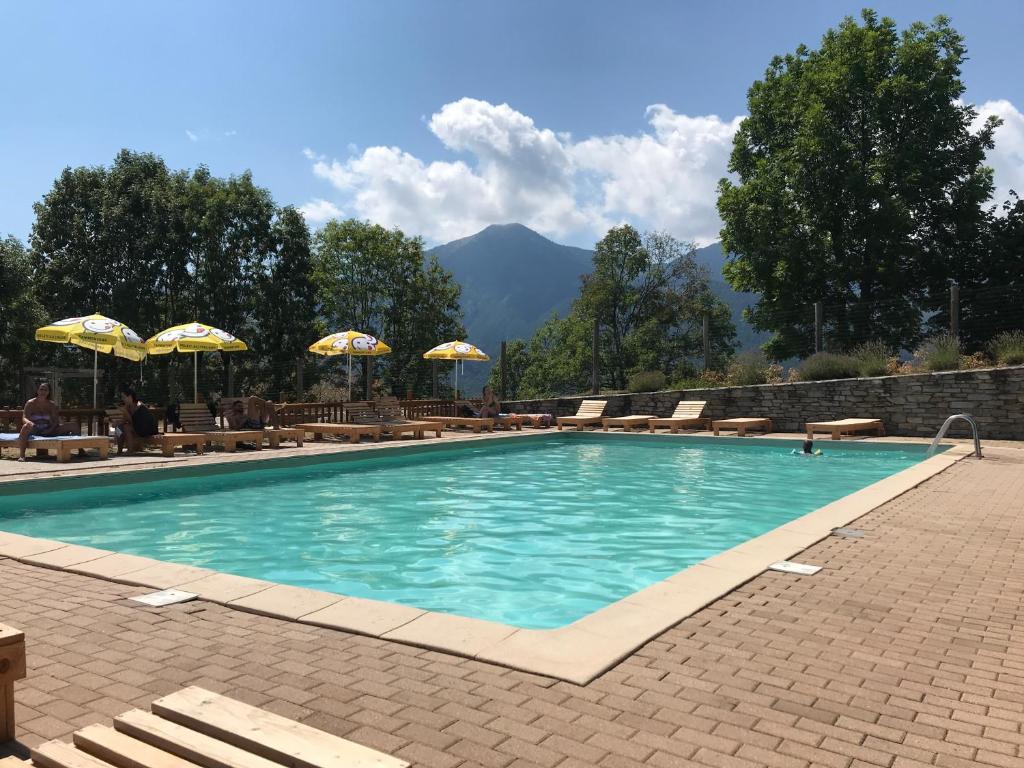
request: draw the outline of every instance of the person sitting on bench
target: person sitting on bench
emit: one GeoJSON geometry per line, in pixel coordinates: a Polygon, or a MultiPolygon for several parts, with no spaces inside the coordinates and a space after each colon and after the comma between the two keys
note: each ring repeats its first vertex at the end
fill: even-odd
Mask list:
{"type": "Polygon", "coordinates": [[[22,425],[18,438],[19,460],[24,462],[30,436],[51,437],[76,434],[80,428],[75,424],[67,423],[61,424],[58,409],[51,399],[50,385],[45,380],[38,382],[36,396],[26,402],[23,412],[22,425]]]}
{"type": "Polygon", "coordinates": [[[151,437],[157,434],[159,430],[156,418],[144,403],[139,400],[134,390],[128,383],[121,385],[119,392],[121,399],[122,422],[117,433],[117,453],[121,454],[126,447],[130,451],[135,450],[137,439],[151,437]]]}
{"type": "Polygon", "coordinates": [[[225,414],[230,430],[249,430],[264,429],[267,425],[279,428],[278,407],[275,403],[253,396],[237,399],[225,414]]]}

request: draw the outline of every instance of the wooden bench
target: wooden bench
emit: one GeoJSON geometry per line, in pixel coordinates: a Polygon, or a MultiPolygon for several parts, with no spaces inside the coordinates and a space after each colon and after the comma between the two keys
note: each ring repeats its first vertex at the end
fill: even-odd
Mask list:
{"type": "MultiPolygon", "coordinates": [[[[110,439],[105,436],[65,436],[51,437],[31,436],[28,443],[28,448],[36,451],[38,456],[46,456],[50,449],[55,449],[58,462],[65,463],[70,461],[75,451],[97,449],[99,459],[110,459],[110,439]]],[[[17,448],[17,441],[5,439],[0,443],[0,447],[17,448]]]]}
{"type": "Polygon", "coordinates": [[[575,426],[578,432],[583,426],[601,424],[607,400],[586,399],[581,402],[577,414],[573,416],[559,417],[556,420],[557,428],[560,432],[563,426],[575,426]]]}
{"type": "Polygon", "coordinates": [[[735,430],[738,437],[742,437],[746,435],[747,430],[754,429],[762,430],[766,435],[772,431],[772,420],[768,418],[741,417],[729,419],[713,420],[711,424],[714,435],[718,437],[720,429],[735,430]]]}
{"type": "Polygon", "coordinates": [[[424,416],[422,420],[442,425],[444,427],[456,427],[461,426],[469,428],[475,433],[479,433],[482,431],[492,432],[495,424],[495,420],[491,418],[468,417],[452,416],[424,416]]]}
{"type": "Polygon", "coordinates": [[[204,403],[182,403],[179,408],[181,426],[186,433],[201,434],[206,444],[215,443],[221,444],[226,452],[235,452],[239,443],[253,443],[257,450],[262,450],[264,430],[218,430],[213,415],[204,403]]]}
{"type": "Polygon", "coordinates": [[[859,432],[870,432],[883,437],[885,433],[884,425],[880,419],[848,418],[846,419],[823,422],[807,422],[806,427],[807,439],[813,440],[815,432],[830,432],[832,440],[841,440],[842,434],[851,434],[859,432]]]}
{"type": "MultiPolygon", "coordinates": [[[[202,455],[207,440],[203,434],[188,432],[163,432],[152,436],[144,437],[134,437],[126,447],[130,453],[145,447],[154,447],[159,448],[164,456],[173,456],[176,450],[180,448],[193,447],[197,454],[202,455]]],[[[123,420],[123,411],[118,408],[106,409],[106,420],[112,427],[120,427],[123,420]]]]}
{"type": "Polygon", "coordinates": [[[0,623],[0,744],[15,739],[15,720],[14,681],[26,678],[26,665],[25,640],[23,632],[0,623]]]}
{"type": "Polygon", "coordinates": [[[390,401],[385,399],[376,403],[375,413],[367,412],[365,408],[360,411],[352,410],[353,420],[359,423],[373,423],[373,418],[377,418],[382,427],[383,431],[397,437],[405,433],[412,433],[416,439],[422,439],[427,431],[433,431],[437,437],[441,437],[444,425],[435,423],[427,419],[412,420],[405,418],[401,408],[396,401],[390,401]]]}
{"type": "Polygon", "coordinates": [[[650,420],[656,418],[651,415],[629,415],[631,416],[611,417],[605,417],[601,420],[603,431],[607,432],[609,428],[614,426],[621,427],[624,432],[629,432],[633,429],[647,427],[650,420]]]}
{"type": "Polygon", "coordinates": [[[275,449],[280,447],[282,441],[294,441],[297,447],[302,447],[305,434],[305,429],[298,427],[281,427],[279,428],[268,428],[264,430],[264,435],[268,442],[270,448],[275,449]]]}
{"type": "Polygon", "coordinates": [[[196,687],[189,687],[153,701],[150,712],[135,708],[115,718],[113,728],[95,723],[72,734],[73,744],[57,740],[43,743],[31,750],[34,765],[45,768],[190,768],[197,766],[214,768],[408,768],[407,762],[370,748],[224,696],[196,687]]]}
{"type": "Polygon", "coordinates": [[[706,401],[689,401],[681,400],[677,404],[673,413],[670,417],[662,418],[653,418],[648,421],[649,432],[655,432],[658,427],[669,427],[671,434],[676,434],[681,428],[696,427],[703,429],[710,429],[711,419],[703,417],[703,412],[706,406],[706,401]]]}
{"type": "Polygon", "coordinates": [[[300,429],[307,433],[312,433],[315,441],[322,441],[325,435],[343,436],[348,438],[349,442],[359,443],[363,435],[372,437],[376,441],[380,440],[382,429],[379,424],[327,423],[305,423],[295,425],[295,428],[300,429]]]}

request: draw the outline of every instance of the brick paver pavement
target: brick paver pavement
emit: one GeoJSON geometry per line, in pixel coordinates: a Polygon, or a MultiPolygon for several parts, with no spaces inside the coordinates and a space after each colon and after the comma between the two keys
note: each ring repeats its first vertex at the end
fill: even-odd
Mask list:
{"type": "Polygon", "coordinates": [[[991,449],[985,461],[967,460],[855,523],[868,534],[862,539],[828,538],[798,558],[825,567],[813,578],[767,572],[657,638],[585,688],[392,642],[290,623],[199,602],[158,610],[133,607],[122,600],[138,589],[0,559],[0,620],[27,631],[30,675],[16,687],[20,749],[114,715],[186,685],[198,684],[427,766],[545,766],[551,768],[703,765],[736,768],[759,766],[1019,766],[1024,764],[1024,451],[991,449]]]}

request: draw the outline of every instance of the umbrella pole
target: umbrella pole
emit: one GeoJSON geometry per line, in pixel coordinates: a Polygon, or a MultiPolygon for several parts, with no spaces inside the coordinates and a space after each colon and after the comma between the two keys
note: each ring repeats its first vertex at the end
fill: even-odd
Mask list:
{"type": "Polygon", "coordinates": [[[94,376],[93,399],[93,410],[96,410],[97,406],[97,388],[98,374],[97,370],[98,362],[97,364],[98,353],[96,349],[94,349],[94,376]]]}
{"type": "Polygon", "coordinates": [[[459,365],[458,358],[455,361],[455,375],[454,400],[457,401],[459,392],[458,387],[459,365]]]}
{"type": "Polygon", "coordinates": [[[194,403],[198,403],[198,353],[194,351],[194,403]]]}
{"type": "Polygon", "coordinates": [[[347,401],[351,402],[351,376],[352,356],[350,353],[347,355],[348,359],[347,386],[347,401]]]}

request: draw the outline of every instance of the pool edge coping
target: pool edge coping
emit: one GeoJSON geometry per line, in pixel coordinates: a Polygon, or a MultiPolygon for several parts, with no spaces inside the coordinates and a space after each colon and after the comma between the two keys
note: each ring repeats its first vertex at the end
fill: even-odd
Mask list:
{"type": "Polygon", "coordinates": [[[936,455],[658,581],[565,626],[553,629],[524,629],[502,623],[419,609],[404,605],[252,579],[203,568],[0,531],[0,556],[29,564],[152,589],[176,588],[196,593],[200,599],[247,612],[389,640],[479,660],[580,685],[589,683],[652,639],[765,571],[772,563],[789,558],[828,537],[835,528],[842,527],[916,487],[970,455],[970,446],[954,445],[936,455]]]}

